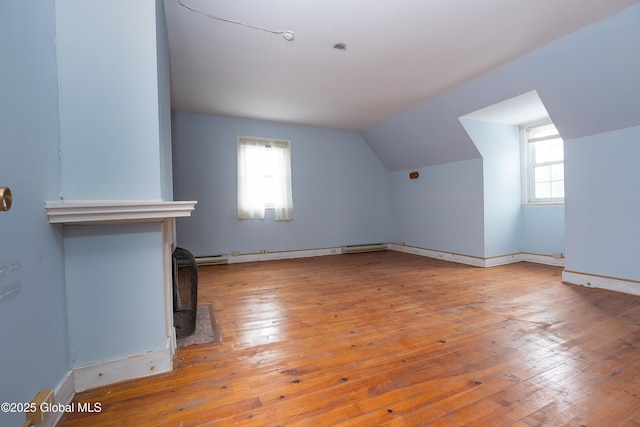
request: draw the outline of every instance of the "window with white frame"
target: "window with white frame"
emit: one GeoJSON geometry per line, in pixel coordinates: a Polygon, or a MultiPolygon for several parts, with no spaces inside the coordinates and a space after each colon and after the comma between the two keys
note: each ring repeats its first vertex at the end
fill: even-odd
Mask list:
{"type": "Polygon", "coordinates": [[[264,219],[266,209],[273,209],[275,220],[293,220],[293,205],[291,183],[291,143],[287,140],[278,140],[254,137],[248,137],[238,136],[237,141],[237,183],[238,219],[264,219]]]}
{"type": "Polygon", "coordinates": [[[564,155],[563,140],[553,123],[541,125],[525,127],[523,131],[526,168],[525,204],[543,204],[564,203],[564,155]]]}

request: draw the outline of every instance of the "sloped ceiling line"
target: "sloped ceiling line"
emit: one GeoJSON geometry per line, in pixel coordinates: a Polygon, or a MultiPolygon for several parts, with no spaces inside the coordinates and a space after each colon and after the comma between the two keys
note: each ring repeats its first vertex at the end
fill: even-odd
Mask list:
{"type": "Polygon", "coordinates": [[[559,1],[465,0],[454,2],[401,0],[373,5],[367,0],[344,2],[277,0],[249,5],[247,0],[211,4],[210,0],[190,0],[189,4],[201,10],[215,9],[215,13],[274,28],[289,28],[297,34],[292,42],[260,32],[216,22],[185,9],[171,0],[165,0],[169,40],[173,110],[272,121],[359,132],[389,170],[396,171],[480,156],[457,119],[467,113],[536,89],[565,138],[619,128],[637,120],[638,106],[640,43],[640,0],[569,0],[559,1]],[[344,52],[332,47],[341,41],[350,47],[344,52]]]}

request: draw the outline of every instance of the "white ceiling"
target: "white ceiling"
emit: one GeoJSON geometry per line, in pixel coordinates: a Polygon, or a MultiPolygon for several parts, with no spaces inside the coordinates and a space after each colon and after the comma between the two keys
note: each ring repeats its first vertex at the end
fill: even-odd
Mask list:
{"type": "Polygon", "coordinates": [[[203,12],[278,31],[288,30],[295,33],[295,41],[286,41],[282,36],[207,17],[179,5],[176,0],[165,0],[169,39],[173,110],[266,120],[347,130],[362,131],[510,61],[639,2],[635,0],[379,0],[181,0],[187,5],[203,12]],[[343,51],[332,48],[339,41],[348,47],[343,51]]]}

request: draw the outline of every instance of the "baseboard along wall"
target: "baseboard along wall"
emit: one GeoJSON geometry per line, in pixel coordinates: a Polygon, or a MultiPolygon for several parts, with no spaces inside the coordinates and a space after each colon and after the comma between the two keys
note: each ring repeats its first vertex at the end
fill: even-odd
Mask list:
{"type": "MultiPolygon", "coordinates": [[[[384,250],[392,250],[460,263],[480,267],[490,267],[524,261],[564,267],[564,258],[558,258],[548,255],[525,253],[519,253],[487,258],[478,257],[434,250],[394,243],[384,243],[384,250]]],[[[267,252],[244,254],[233,254],[229,256],[224,255],[224,263],[230,264],[235,263],[256,262],[319,256],[336,255],[346,253],[345,246],[328,248],[301,250],[267,252]]],[[[198,264],[207,265],[206,260],[212,257],[196,257],[196,261],[203,260],[198,264]]],[[[370,246],[379,246],[377,245],[362,245],[363,247],[370,246]]],[[[382,250],[376,247],[375,251],[382,250]]]]}
{"type": "Polygon", "coordinates": [[[640,281],[630,280],[584,273],[577,272],[568,270],[564,270],[562,274],[562,281],[567,283],[589,287],[610,290],[640,296],[640,281]]]}
{"type": "Polygon", "coordinates": [[[149,376],[167,372],[172,370],[173,355],[169,348],[165,348],[123,358],[75,368],[73,369],[74,385],[75,391],[79,392],[127,380],[149,376]]]}

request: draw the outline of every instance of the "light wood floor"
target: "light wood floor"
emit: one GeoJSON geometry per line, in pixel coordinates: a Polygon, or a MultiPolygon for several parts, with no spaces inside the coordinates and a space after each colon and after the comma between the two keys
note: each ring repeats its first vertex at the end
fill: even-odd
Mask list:
{"type": "Polygon", "coordinates": [[[174,372],[78,394],[77,402],[101,402],[103,410],[100,414],[67,414],[60,426],[232,426],[491,426],[631,426],[640,424],[640,297],[562,284],[560,268],[524,263],[482,269],[390,251],[371,253],[200,268],[199,303],[214,305],[224,344],[189,346],[177,352],[174,372]]]}

